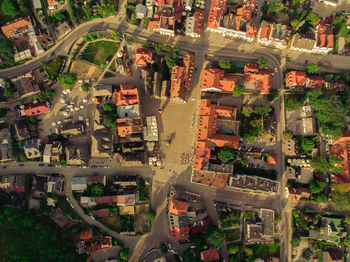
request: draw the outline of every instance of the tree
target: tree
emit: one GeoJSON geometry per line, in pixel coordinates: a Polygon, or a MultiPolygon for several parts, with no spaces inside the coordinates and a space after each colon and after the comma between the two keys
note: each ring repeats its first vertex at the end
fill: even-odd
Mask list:
{"type": "Polygon", "coordinates": [[[244,87],[242,86],[237,85],[236,87],[235,85],[235,87],[232,94],[234,97],[238,97],[242,95],[243,95],[244,91],[244,87]]]}
{"type": "Polygon", "coordinates": [[[101,1],[101,2],[97,4],[97,7],[96,11],[99,16],[103,17],[107,17],[112,15],[116,13],[117,9],[116,10],[116,6],[113,0],[104,0],[106,1],[101,1]]]}
{"type": "Polygon", "coordinates": [[[81,90],[83,90],[85,92],[89,92],[90,88],[90,85],[87,83],[83,83],[81,86],[81,90]]]}
{"type": "Polygon", "coordinates": [[[218,62],[219,67],[222,69],[227,70],[225,69],[229,69],[231,68],[231,64],[229,60],[227,59],[220,59],[218,62]]]}
{"type": "Polygon", "coordinates": [[[329,164],[326,158],[322,156],[318,156],[318,157],[311,159],[310,163],[314,170],[314,172],[319,173],[317,172],[323,173],[327,172],[329,169],[329,164]]]}
{"type": "Polygon", "coordinates": [[[350,247],[350,234],[347,234],[343,240],[343,245],[346,247],[350,247]]]}
{"type": "Polygon", "coordinates": [[[294,247],[299,247],[301,242],[301,239],[299,235],[297,235],[293,234],[291,242],[291,246],[294,247]]]}
{"type": "Polygon", "coordinates": [[[228,246],[228,250],[229,254],[233,255],[237,253],[239,250],[239,246],[236,244],[231,244],[228,246]]]}
{"type": "Polygon", "coordinates": [[[273,0],[268,6],[268,11],[274,13],[278,13],[284,9],[284,7],[283,3],[276,0],[273,0]]]}
{"type": "Polygon", "coordinates": [[[218,157],[221,162],[225,164],[226,163],[230,161],[236,160],[237,152],[230,148],[221,148],[218,153],[218,157]]]}
{"type": "Polygon", "coordinates": [[[319,179],[313,179],[315,180],[311,181],[309,187],[312,194],[317,194],[321,192],[327,184],[327,182],[323,180],[319,179]]]}
{"type": "Polygon", "coordinates": [[[304,259],[308,260],[306,261],[310,260],[311,257],[313,253],[310,248],[307,248],[303,249],[302,255],[304,259]]]}
{"type": "Polygon", "coordinates": [[[97,35],[97,38],[101,39],[102,37],[103,36],[99,33],[97,33],[96,37],[97,35]]]}
{"type": "Polygon", "coordinates": [[[91,41],[92,41],[96,40],[95,36],[91,33],[89,33],[88,36],[91,41]]]}
{"type": "Polygon", "coordinates": [[[26,120],[29,126],[32,127],[36,127],[38,123],[37,117],[36,119],[34,116],[30,116],[26,118],[26,120]]]}
{"type": "Polygon", "coordinates": [[[129,252],[129,248],[124,248],[120,250],[118,254],[118,256],[121,260],[122,261],[126,261],[128,260],[129,252]]]}
{"type": "Polygon", "coordinates": [[[85,3],[87,4],[82,5],[83,16],[85,20],[87,20],[91,19],[92,15],[92,8],[90,4],[89,3],[85,3]]]}
{"type": "Polygon", "coordinates": [[[338,97],[343,103],[347,103],[350,98],[350,90],[346,89],[346,90],[338,92],[337,97],[338,95],[338,97]]]}
{"type": "Polygon", "coordinates": [[[314,26],[319,20],[319,16],[315,13],[313,12],[309,12],[309,14],[307,16],[307,20],[308,20],[310,24],[314,26]]]}
{"type": "Polygon", "coordinates": [[[126,44],[128,45],[132,45],[134,40],[132,39],[134,38],[128,37],[125,39],[126,44]]]}
{"type": "Polygon", "coordinates": [[[63,86],[62,87],[67,89],[72,87],[76,84],[77,80],[77,78],[76,74],[72,73],[62,73],[58,78],[59,83],[63,86]]]}
{"type": "Polygon", "coordinates": [[[99,183],[93,183],[90,187],[90,195],[94,197],[96,197],[103,196],[105,192],[105,186],[104,188],[103,184],[99,183]]]}
{"type": "Polygon", "coordinates": [[[273,101],[278,98],[280,97],[280,91],[276,89],[272,89],[271,91],[267,96],[267,97],[269,101],[273,101]]]}
{"type": "Polygon", "coordinates": [[[116,118],[108,114],[104,115],[103,123],[106,127],[115,128],[117,127],[116,118]]]}
{"type": "Polygon", "coordinates": [[[251,248],[247,246],[244,247],[244,252],[245,252],[248,257],[249,255],[249,257],[253,255],[253,251],[252,248],[251,248]]]}
{"type": "Polygon", "coordinates": [[[165,56],[165,60],[166,64],[170,71],[170,73],[172,69],[177,63],[177,58],[176,56],[172,54],[169,54],[165,56]]]}
{"type": "Polygon", "coordinates": [[[90,39],[87,35],[83,35],[82,37],[85,42],[89,42],[90,40],[90,39]]]}
{"type": "Polygon", "coordinates": [[[283,132],[283,138],[286,139],[292,139],[293,135],[293,133],[289,132],[283,132]]]}
{"type": "Polygon", "coordinates": [[[10,16],[15,17],[19,14],[19,8],[17,2],[13,0],[3,0],[1,3],[1,9],[2,13],[6,14],[10,16]]]}
{"type": "Polygon", "coordinates": [[[303,107],[305,98],[303,95],[295,94],[285,94],[285,107],[287,111],[293,111],[299,109],[303,107]]]}
{"type": "Polygon", "coordinates": [[[350,224],[350,216],[346,216],[344,220],[342,221],[346,224],[350,224]]]}
{"type": "Polygon", "coordinates": [[[149,221],[151,221],[155,218],[156,214],[155,211],[154,211],[151,209],[147,211],[146,216],[149,221]]]}
{"type": "Polygon", "coordinates": [[[306,137],[300,136],[298,139],[299,154],[300,153],[306,153],[312,150],[315,146],[315,142],[313,138],[306,137]]]}
{"type": "Polygon", "coordinates": [[[11,97],[13,95],[14,89],[12,84],[8,84],[10,85],[5,86],[4,91],[4,96],[7,97],[11,97]]]}
{"type": "Polygon", "coordinates": [[[7,109],[5,108],[0,108],[0,117],[5,117],[7,114],[7,109]]]}
{"type": "Polygon", "coordinates": [[[254,108],[255,113],[259,115],[259,116],[263,116],[264,117],[268,115],[269,115],[269,114],[272,110],[273,109],[269,106],[265,105],[258,105],[258,106],[254,108]]]}
{"type": "Polygon", "coordinates": [[[167,254],[168,253],[168,249],[167,245],[163,242],[162,242],[160,247],[161,251],[163,254],[167,254]]]}
{"type": "Polygon", "coordinates": [[[252,107],[248,106],[242,106],[242,108],[241,113],[247,118],[248,118],[254,113],[254,109],[252,107]]]}
{"type": "Polygon", "coordinates": [[[315,64],[311,64],[313,63],[307,65],[307,73],[309,74],[313,74],[319,71],[319,66],[315,64]]]}
{"type": "Polygon", "coordinates": [[[257,62],[258,65],[260,69],[263,69],[267,66],[268,62],[265,58],[261,57],[257,62]]]}
{"type": "Polygon", "coordinates": [[[334,13],[332,19],[332,25],[335,26],[340,26],[346,17],[346,15],[338,13],[334,13]]]}
{"type": "Polygon", "coordinates": [[[299,20],[295,19],[293,19],[290,24],[292,25],[290,26],[294,29],[296,29],[299,24],[299,20]]]}
{"type": "Polygon", "coordinates": [[[0,41],[0,57],[2,61],[0,64],[1,67],[1,64],[8,66],[9,66],[13,65],[14,61],[14,45],[10,41],[1,38],[0,41]]]}
{"type": "Polygon", "coordinates": [[[115,40],[118,41],[120,41],[120,37],[118,33],[114,31],[111,30],[110,32],[110,36],[115,40]]]}
{"type": "Polygon", "coordinates": [[[110,103],[107,103],[103,105],[103,110],[106,111],[110,112],[114,112],[118,109],[117,108],[114,104],[110,103]]]}
{"type": "Polygon", "coordinates": [[[220,231],[217,227],[213,227],[210,231],[209,233],[208,240],[216,247],[221,247],[224,243],[224,237],[222,231],[220,231]]]}

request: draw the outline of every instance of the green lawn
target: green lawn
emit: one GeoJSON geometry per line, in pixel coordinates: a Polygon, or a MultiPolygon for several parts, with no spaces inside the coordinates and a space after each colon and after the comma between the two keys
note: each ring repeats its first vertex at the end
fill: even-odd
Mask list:
{"type": "Polygon", "coordinates": [[[238,229],[233,229],[231,230],[224,230],[223,233],[224,231],[224,236],[226,241],[231,241],[238,240],[240,235],[240,230],[238,229]]]}
{"type": "Polygon", "coordinates": [[[99,41],[97,42],[91,43],[85,48],[83,52],[79,57],[79,58],[95,64],[99,66],[103,67],[105,66],[105,62],[111,60],[114,55],[120,46],[114,42],[106,41],[99,41]]]}
{"type": "Polygon", "coordinates": [[[279,244],[278,242],[274,242],[276,243],[266,244],[254,244],[253,243],[252,248],[256,257],[259,257],[265,259],[275,256],[278,256],[280,251],[279,244]]]}
{"type": "Polygon", "coordinates": [[[56,57],[54,58],[45,64],[44,63],[44,67],[49,76],[50,80],[56,80],[60,72],[60,71],[65,59],[64,57],[56,57]]]}

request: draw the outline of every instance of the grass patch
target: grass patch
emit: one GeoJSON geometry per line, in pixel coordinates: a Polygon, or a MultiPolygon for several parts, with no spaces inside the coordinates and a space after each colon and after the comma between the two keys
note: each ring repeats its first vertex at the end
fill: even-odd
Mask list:
{"type": "Polygon", "coordinates": [[[50,80],[55,81],[59,75],[65,59],[65,57],[56,57],[46,63],[43,63],[42,65],[46,71],[49,76],[50,80]]]}
{"type": "Polygon", "coordinates": [[[145,204],[143,205],[135,205],[135,212],[134,221],[135,232],[143,234],[149,232],[151,228],[149,220],[148,220],[146,215],[149,210],[149,204],[145,204]]]}
{"type": "Polygon", "coordinates": [[[224,231],[224,236],[226,241],[231,241],[238,240],[240,235],[240,230],[238,229],[233,229],[231,230],[224,230],[223,233],[224,231]]]}
{"type": "Polygon", "coordinates": [[[120,46],[114,42],[106,41],[97,41],[99,42],[90,43],[84,50],[82,54],[79,58],[95,64],[102,67],[106,66],[106,61],[110,61],[120,46]]]}
{"type": "Polygon", "coordinates": [[[140,177],[139,180],[139,200],[141,201],[145,201],[149,199],[149,185],[144,179],[140,177]]]}
{"type": "Polygon", "coordinates": [[[277,242],[270,244],[253,244],[252,247],[253,251],[257,258],[258,257],[259,257],[263,259],[272,258],[270,257],[278,256],[280,252],[279,247],[279,243],[277,242]]]}
{"type": "Polygon", "coordinates": [[[109,69],[110,69],[110,70],[115,72],[116,70],[116,64],[115,60],[114,60],[111,65],[109,69]]]}

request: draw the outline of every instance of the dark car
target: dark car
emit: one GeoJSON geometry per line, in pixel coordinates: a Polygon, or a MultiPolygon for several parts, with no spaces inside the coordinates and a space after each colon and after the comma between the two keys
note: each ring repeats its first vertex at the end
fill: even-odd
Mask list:
{"type": "Polygon", "coordinates": [[[22,167],[24,166],[24,164],[20,164],[17,166],[22,167]]]}
{"type": "Polygon", "coordinates": [[[44,164],[38,164],[38,166],[42,166],[41,167],[46,165],[44,164]]]}

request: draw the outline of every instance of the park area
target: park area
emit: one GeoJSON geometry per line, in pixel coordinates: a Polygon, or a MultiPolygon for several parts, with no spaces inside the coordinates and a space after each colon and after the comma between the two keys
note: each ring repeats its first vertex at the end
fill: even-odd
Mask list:
{"type": "Polygon", "coordinates": [[[62,65],[64,64],[65,58],[66,57],[60,56],[54,58],[48,62],[44,64],[43,65],[46,71],[49,76],[50,80],[54,81],[55,80],[56,80],[60,73],[62,65]]]}
{"type": "Polygon", "coordinates": [[[106,62],[109,62],[117,51],[119,47],[119,45],[114,42],[106,41],[100,41],[92,43],[91,43],[87,46],[79,57],[80,59],[88,61],[101,67],[104,67],[106,64],[106,62]]]}

